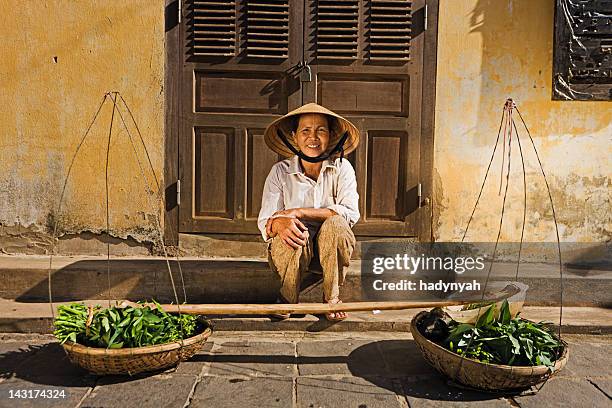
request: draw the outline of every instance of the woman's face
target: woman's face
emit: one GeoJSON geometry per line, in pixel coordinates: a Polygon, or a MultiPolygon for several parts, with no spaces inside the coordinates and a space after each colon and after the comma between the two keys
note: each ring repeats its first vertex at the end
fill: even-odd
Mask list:
{"type": "Polygon", "coordinates": [[[300,151],[306,155],[311,157],[315,157],[320,155],[326,151],[330,140],[330,131],[327,117],[323,114],[314,113],[310,114],[302,114],[299,119],[299,121],[295,135],[295,139],[300,151]]]}

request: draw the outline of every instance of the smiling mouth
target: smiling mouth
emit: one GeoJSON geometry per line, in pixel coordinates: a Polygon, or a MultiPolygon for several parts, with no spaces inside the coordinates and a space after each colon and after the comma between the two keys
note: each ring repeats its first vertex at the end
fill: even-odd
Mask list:
{"type": "Polygon", "coordinates": [[[307,148],[316,149],[320,147],[320,145],[318,144],[309,144],[305,146],[309,147],[307,148]]]}

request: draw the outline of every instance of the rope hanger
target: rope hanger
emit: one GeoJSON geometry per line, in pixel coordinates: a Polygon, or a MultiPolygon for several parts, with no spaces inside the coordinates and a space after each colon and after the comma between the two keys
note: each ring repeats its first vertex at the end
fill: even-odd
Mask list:
{"type": "MultiPolygon", "coordinates": [[[[93,118],[77,146],[70,163],[66,176],[64,180],[56,213],[57,214],[53,229],[52,246],[50,253],[48,275],[48,294],[53,321],[55,317],[55,313],[52,292],[52,267],[53,257],[55,253],[59,222],[67,186],[70,178],[75,161],[101,111],[105,104],[112,102],[112,110],[106,147],[105,173],[106,232],[110,237],[109,179],[108,174],[110,159],[110,148],[115,118],[115,113],[117,113],[129,139],[147,194],[148,204],[156,213],[154,225],[159,243],[162,248],[177,307],[177,312],[181,314],[178,294],[161,228],[160,213],[163,206],[157,205],[153,202],[151,196],[157,195],[158,203],[162,202],[160,185],[157,177],[147,148],[136,120],[129,106],[118,90],[105,93],[93,118]],[[152,188],[147,179],[141,158],[138,154],[134,140],[121,110],[125,109],[135,128],[146,157],[157,190],[157,194],[153,192],[152,188]]],[[[110,276],[110,242],[107,242],[107,287],[106,296],[110,308],[112,298],[110,276]]],[[[182,287],[184,303],[187,302],[186,290],[180,260],[177,253],[176,258],[182,287]]],[[[157,276],[155,276],[155,287],[157,287],[157,276]]]]}
{"type": "MultiPolygon", "coordinates": [[[[563,283],[563,275],[562,260],[559,231],[555,208],[549,184],[540,158],[532,136],[523,117],[512,98],[508,98],[504,105],[496,141],[478,195],[461,240],[463,243],[467,234],[483,192],[500,140],[500,135],[503,135],[502,148],[502,166],[500,174],[500,184],[498,194],[500,196],[504,179],[504,168],[506,157],[506,139],[507,141],[507,165],[505,175],[505,186],[498,230],[489,268],[482,293],[481,302],[484,300],[486,288],[491,274],[501,234],[504,219],[508,189],[510,178],[512,143],[512,138],[516,138],[522,165],[523,193],[523,213],[521,231],[515,275],[515,281],[518,280],[526,220],[527,196],[527,188],[525,162],[519,133],[512,113],[516,111],[528,136],[536,156],[540,171],[546,186],[555,229],[558,254],[560,291],[559,296],[559,313],[558,338],[562,341],[563,295],[564,290],[563,283]]],[[[466,352],[461,355],[462,362],[464,358],[475,337],[471,337],[466,348],[466,352]]],[[[476,318],[477,322],[483,308],[479,308],[476,318]]],[[[461,363],[457,369],[456,378],[458,377],[461,363]]],[[[549,376],[540,388],[549,380],[549,376]]],[[[557,360],[559,357],[559,350],[557,350],[557,360]]]]}

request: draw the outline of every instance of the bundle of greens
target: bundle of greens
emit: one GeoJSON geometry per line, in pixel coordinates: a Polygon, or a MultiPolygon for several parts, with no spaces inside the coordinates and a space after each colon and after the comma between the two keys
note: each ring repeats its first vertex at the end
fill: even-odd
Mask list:
{"type": "Polygon", "coordinates": [[[147,306],[143,307],[131,307],[121,308],[117,307],[103,308],[95,306],[90,314],[90,308],[80,303],[58,306],[58,314],[54,322],[55,329],[54,334],[62,344],[68,340],[90,347],[117,348],[127,348],[161,344],[178,341],[193,335],[196,330],[197,322],[197,316],[189,315],[175,315],[164,312],[159,304],[154,301],[157,307],[153,309],[147,306]]]}
{"type": "Polygon", "coordinates": [[[555,361],[563,352],[563,344],[549,329],[543,322],[535,323],[518,317],[512,318],[508,302],[504,301],[496,318],[496,304],[491,305],[477,320],[476,325],[457,322],[451,319],[436,317],[433,323],[428,324],[432,327],[436,327],[436,331],[421,330],[429,339],[456,353],[485,363],[521,366],[545,365],[550,367],[554,365],[555,361]],[[444,330],[440,330],[440,326],[446,326],[444,330]]]}

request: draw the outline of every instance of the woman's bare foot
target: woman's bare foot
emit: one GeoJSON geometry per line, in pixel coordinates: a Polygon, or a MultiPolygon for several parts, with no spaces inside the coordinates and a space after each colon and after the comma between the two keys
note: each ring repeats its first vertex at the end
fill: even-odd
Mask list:
{"type": "MultiPolygon", "coordinates": [[[[340,321],[345,319],[348,317],[346,312],[340,311],[336,311],[338,312],[329,312],[325,314],[326,319],[330,321],[340,321]]],[[[341,300],[337,298],[332,298],[334,299],[330,299],[327,303],[331,305],[343,303],[342,302],[341,300]]]]}
{"type": "MultiPolygon", "coordinates": [[[[271,312],[270,317],[275,320],[285,320],[290,318],[292,314],[288,313],[272,313],[271,312]]],[[[276,304],[284,304],[288,303],[280,294],[276,301],[276,304]]]]}

